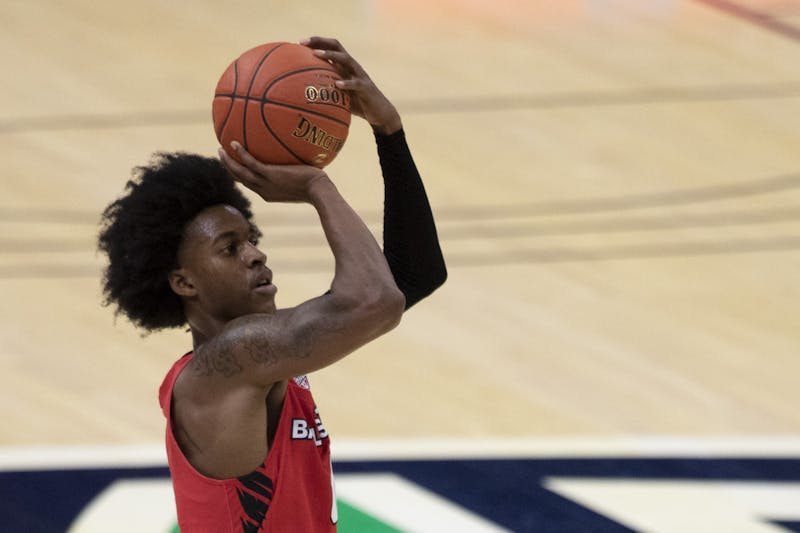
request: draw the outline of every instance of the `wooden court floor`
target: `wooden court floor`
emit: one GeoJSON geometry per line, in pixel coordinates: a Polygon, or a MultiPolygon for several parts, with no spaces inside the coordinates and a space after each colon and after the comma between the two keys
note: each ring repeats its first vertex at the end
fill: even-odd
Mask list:
{"type": "MultiPolygon", "coordinates": [[[[99,214],[122,190],[131,169],[159,149],[214,154],[217,147],[211,122],[211,96],[220,72],[239,52],[261,43],[319,34],[339,37],[402,112],[408,137],[438,219],[451,279],[441,291],[411,311],[396,331],[310,379],[327,428],[339,438],[450,437],[759,436],[800,434],[800,0],[633,0],[534,2],[519,0],[376,0],[319,2],[11,0],[0,4],[0,152],[3,162],[0,231],[0,445],[158,443],[164,434],[156,390],[170,363],[190,347],[184,331],[142,336],[100,303],[99,274],[103,260],[94,249],[99,214]]],[[[310,207],[256,205],[282,306],[325,292],[333,265],[310,207]]],[[[379,235],[382,183],[369,129],[354,123],[345,148],[328,173],[379,235]]]]}

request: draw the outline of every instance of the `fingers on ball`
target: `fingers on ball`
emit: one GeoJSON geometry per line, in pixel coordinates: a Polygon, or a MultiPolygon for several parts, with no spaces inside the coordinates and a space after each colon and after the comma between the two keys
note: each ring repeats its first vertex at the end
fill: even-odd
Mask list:
{"type": "Polygon", "coordinates": [[[337,39],[333,38],[329,38],[317,36],[313,36],[300,42],[301,44],[312,47],[317,48],[323,48],[329,50],[335,50],[344,51],[345,49],[337,39]]]}
{"type": "Polygon", "coordinates": [[[338,80],[334,83],[338,88],[349,91],[360,91],[365,89],[369,84],[368,80],[361,78],[354,78],[350,79],[338,80]]]}
{"type": "Polygon", "coordinates": [[[228,154],[224,149],[220,148],[218,152],[221,160],[232,176],[238,181],[252,180],[252,173],[245,167],[228,154]]]}
{"type": "Polygon", "coordinates": [[[330,61],[334,66],[343,67],[350,71],[355,72],[359,72],[359,66],[355,60],[346,52],[342,51],[335,51],[320,49],[314,49],[313,51],[315,55],[323,59],[330,61]]]}

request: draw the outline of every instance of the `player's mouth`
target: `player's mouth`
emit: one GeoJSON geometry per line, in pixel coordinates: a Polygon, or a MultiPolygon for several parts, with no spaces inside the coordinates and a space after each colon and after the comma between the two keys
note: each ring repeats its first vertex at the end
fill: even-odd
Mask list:
{"type": "Polygon", "coordinates": [[[256,292],[270,294],[274,295],[277,291],[277,287],[272,283],[271,272],[267,271],[262,274],[256,279],[254,289],[256,292]]]}

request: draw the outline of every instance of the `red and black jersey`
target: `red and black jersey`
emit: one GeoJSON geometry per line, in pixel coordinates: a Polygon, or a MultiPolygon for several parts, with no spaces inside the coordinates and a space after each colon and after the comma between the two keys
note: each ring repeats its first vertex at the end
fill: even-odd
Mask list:
{"type": "Polygon", "coordinates": [[[211,479],[197,472],[183,454],[174,437],[170,413],[173,387],[176,378],[192,357],[191,353],[176,361],[160,387],[159,397],[162,410],[167,420],[166,445],[169,466],[172,478],[181,533],[298,532],[313,533],[335,533],[337,513],[330,458],[329,438],[321,422],[305,376],[289,380],[279,424],[271,447],[262,465],[247,475],[229,479],[211,479]]]}

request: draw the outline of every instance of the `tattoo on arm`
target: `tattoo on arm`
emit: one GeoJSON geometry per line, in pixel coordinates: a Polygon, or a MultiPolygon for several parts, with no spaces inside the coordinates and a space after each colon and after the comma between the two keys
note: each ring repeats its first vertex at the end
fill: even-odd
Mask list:
{"type": "Polygon", "coordinates": [[[324,317],[314,322],[302,323],[298,325],[290,339],[281,338],[281,334],[271,335],[264,331],[264,324],[250,323],[242,326],[233,334],[222,334],[195,353],[195,370],[204,376],[221,375],[225,377],[232,377],[241,373],[249,366],[244,359],[244,363],[237,357],[243,357],[259,365],[270,366],[282,359],[304,359],[311,356],[314,343],[326,334],[343,327],[334,317],[324,317]]]}
{"type": "Polygon", "coordinates": [[[263,365],[271,365],[282,359],[295,358],[304,359],[311,355],[316,328],[311,324],[305,324],[299,326],[290,342],[286,343],[286,339],[278,339],[265,336],[263,331],[258,331],[258,327],[252,326],[244,329],[241,342],[241,350],[248,355],[253,362],[263,365]]]}
{"type": "Polygon", "coordinates": [[[221,374],[225,377],[230,377],[241,372],[243,368],[237,359],[235,354],[231,347],[225,345],[217,347],[220,349],[214,350],[213,348],[204,350],[196,355],[194,360],[196,365],[196,371],[202,375],[206,376],[210,376],[214,374],[221,374]]]}
{"type": "Polygon", "coordinates": [[[256,336],[250,336],[252,337],[243,339],[242,344],[243,351],[248,354],[252,361],[259,364],[270,365],[276,363],[277,357],[269,340],[265,338],[256,336]]]}

